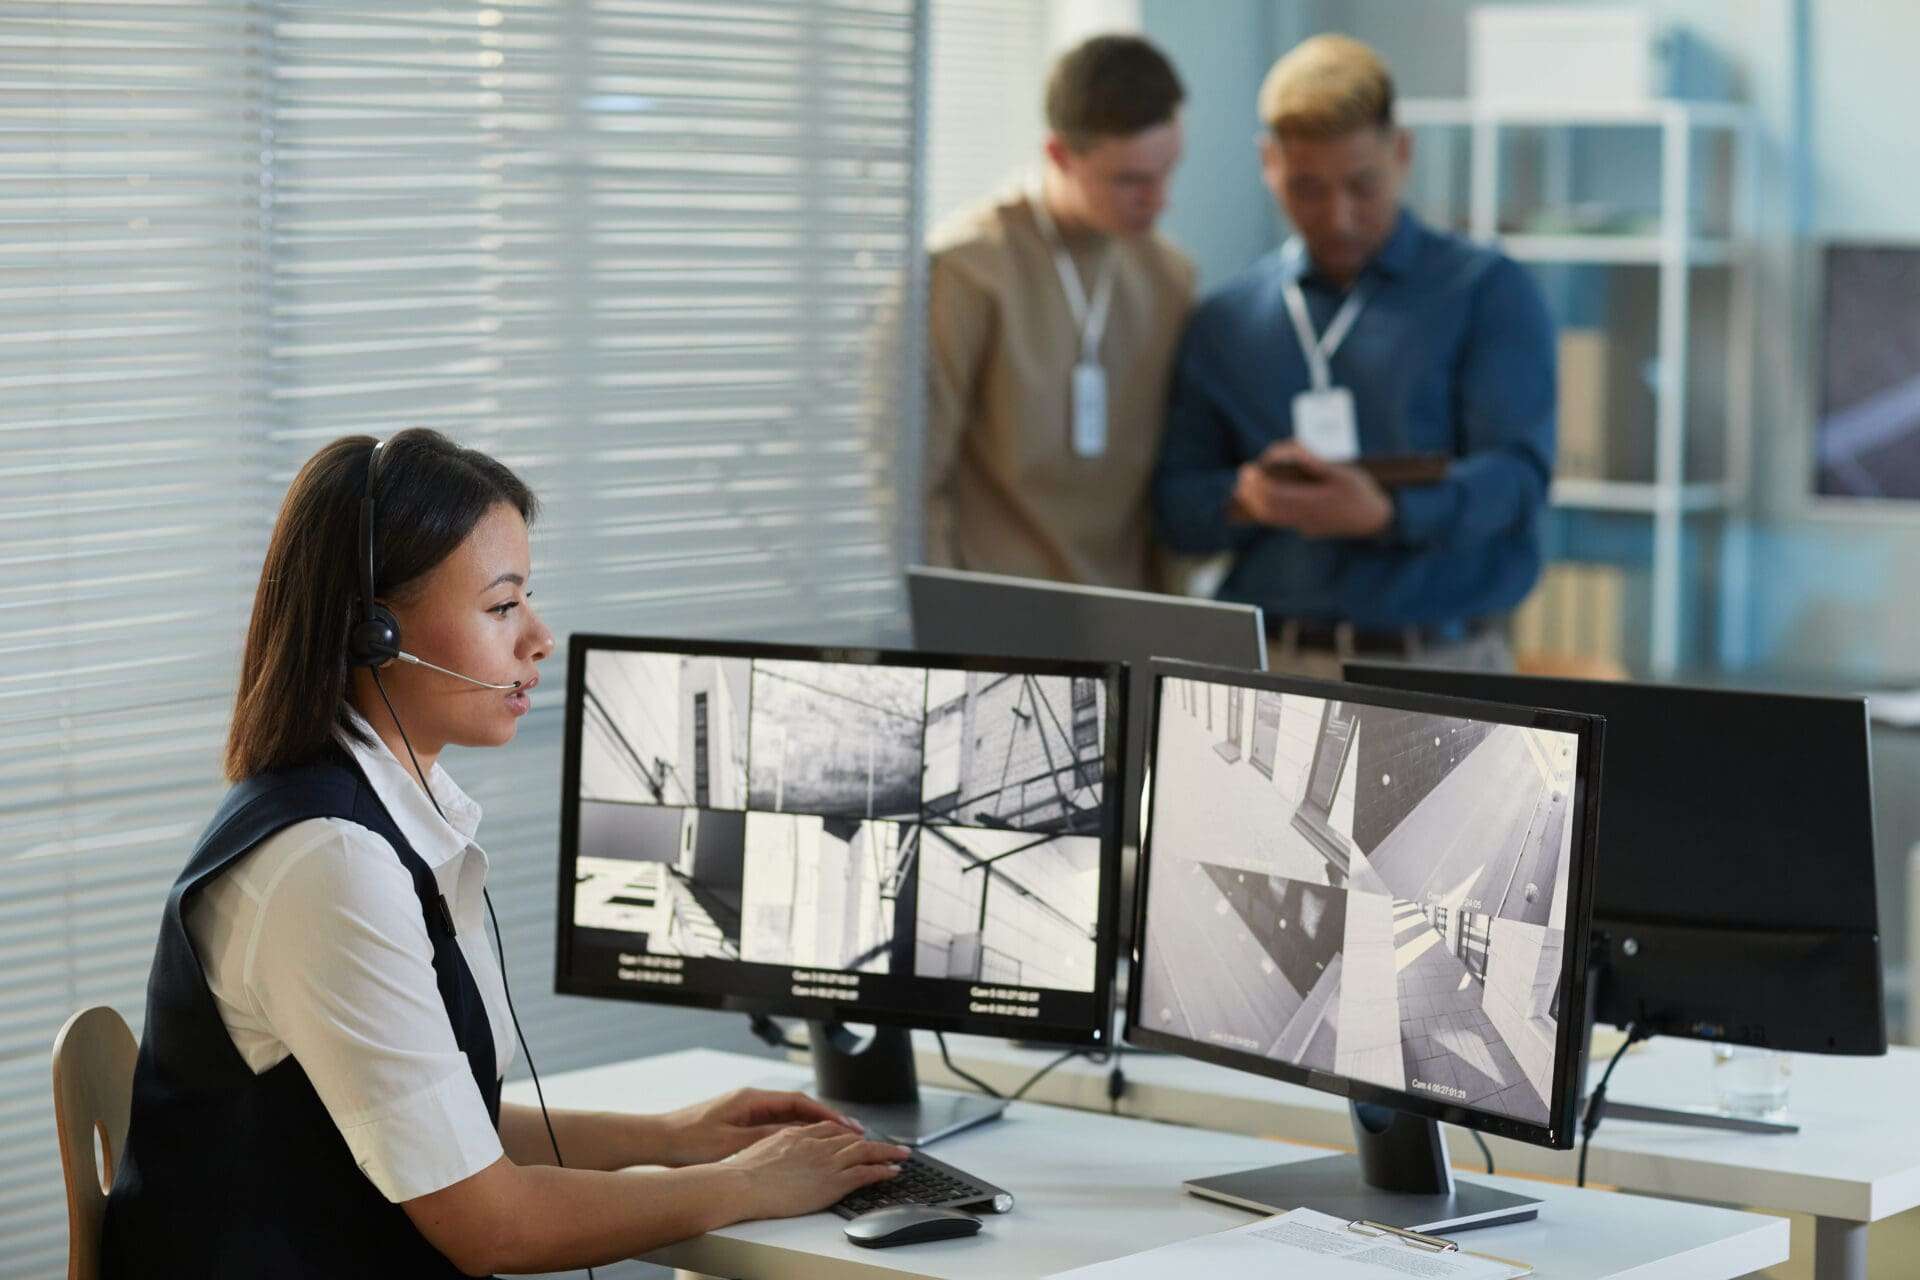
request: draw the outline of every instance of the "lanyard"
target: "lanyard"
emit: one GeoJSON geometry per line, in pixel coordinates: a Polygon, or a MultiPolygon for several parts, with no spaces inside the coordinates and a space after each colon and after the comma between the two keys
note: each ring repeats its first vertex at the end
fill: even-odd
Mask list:
{"type": "MultiPolygon", "coordinates": [[[[1368,290],[1364,282],[1352,288],[1323,335],[1315,339],[1305,299],[1296,277],[1290,276],[1283,282],[1283,294],[1296,336],[1307,363],[1313,389],[1317,391],[1331,388],[1330,360],[1352,329],[1365,303],[1368,290]]],[[[1288,241],[1287,251],[1297,256],[1302,251],[1299,240],[1288,241]]]]}
{"type": "Polygon", "coordinates": [[[1043,193],[1037,187],[1028,193],[1028,201],[1043,237],[1047,242],[1074,321],[1080,332],[1080,364],[1087,365],[1098,364],[1098,351],[1109,313],[1116,269],[1116,256],[1110,244],[1104,252],[1090,305],[1082,282],[1045,202],[1043,193]]]}

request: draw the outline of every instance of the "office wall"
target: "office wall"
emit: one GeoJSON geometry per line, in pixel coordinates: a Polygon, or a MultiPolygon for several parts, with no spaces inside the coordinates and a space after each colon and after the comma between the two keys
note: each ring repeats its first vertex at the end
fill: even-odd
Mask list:
{"type": "Polygon", "coordinates": [[[1171,194],[1172,205],[1162,224],[1164,232],[1195,260],[1202,291],[1216,287],[1277,242],[1278,217],[1257,169],[1255,98],[1277,43],[1298,38],[1295,18],[1271,0],[1142,0],[1142,29],[1173,59],[1190,93],[1184,112],[1186,153],[1171,194]]]}

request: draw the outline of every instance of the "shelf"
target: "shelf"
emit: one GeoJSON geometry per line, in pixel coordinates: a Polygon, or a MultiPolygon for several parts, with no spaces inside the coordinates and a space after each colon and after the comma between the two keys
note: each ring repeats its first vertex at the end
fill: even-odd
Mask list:
{"type": "Polygon", "coordinates": [[[1653,514],[1674,501],[1681,513],[1698,513],[1725,510],[1733,506],[1736,496],[1731,486],[1717,482],[1701,482],[1682,486],[1674,490],[1649,482],[1614,481],[1579,478],[1557,478],[1551,487],[1550,500],[1554,506],[1563,509],[1653,514]]]}
{"type": "MultiPolygon", "coordinates": [[[[1660,265],[1666,246],[1664,239],[1656,235],[1567,234],[1561,235],[1519,234],[1498,236],[1495,244],[1511,257],[1522,262],[1616,265],[1660,265]]],[[[1733,253],[1730,241],[1716,238],[1700,238],[1688,243],[1684,261],[1690,265],[1724,265],[1731,261],[1733,253]]]]}
{"type": "Polygon", "coordinates": [[[1402,100],[1396,107],[1397,122],[1408,127],[1469,126],[1483,122],[1504,127],[1661,127],[1671,123],[1697,129],[1739,130],[1747,123],[1747,114],[1742,104],[1660,99],[1634,103],[1594,104],[1479,102],[1469,98],[1417,98],[1402,100]]]}
{"type": "MultiPolygon", "coordinates": [[[[1635,481],[1564,477],[1554,480],[1549,497],[1555,511],[1629,517],[1564,520],[1584,541],[1607,541],[1631,553],[1649,577],[1648,662],[1655,675],[1677,670],[1691,622],[1686,560],[1688,540],[1709,531],[1716,515],[1734,516],[1749,499],[1744,478],[1750,464],[1753,318],[1752,269],[1748,235],[1756,213],[1753,118],[1744,104],[1660,99],[1593,104],[1462,99],[1403,99],[1396,112],[1403,126],[1429,129],[1441,162],[1432,196],[1443,226],[1464,218],[1468,236],[1526,264],[1649,269],[1657,300],[1652,367],[1674,372],[1654,380],[1651,422],[1659,456],[1669,461],[1657,478],[1635,481]],[[1696,283],[1727,286],[1727,476],[1706,482],[1684,483],[1689,426],[1690,333],[1696,283]],[[1635,195],[1612,216],[1594,217],[1576,200],[1577,132],[1622,131],[1634,133],[1636,146],[1651,142],[1657,159],[1657,207],[1643,211],[1644,195],[1635,195]],[[1537,139],[1532,213],[1509,212],[1502,173],[1517,134],[1537,139]],[[1724,270],[1725,280],[1695,276],[1694,267],[1724,270]],[[1710,213],[1718,206],[1724,164],[1725,217],[1710,213]],[[1513,234],[1500,234],[1504,213],[1510,215],[1513,234]],[[1466,178],[1465,208],[1456,185],[1466,178]]],[[[1742,525],[1730,519],[1720,573],[1730,598],[1737,602],[1748,588],[1747,545],[1742,525]]],[[[1736,603],[1719,614],[1719,651],[1731,653],[1737,640],[1731,620],[1743,616],[1746,606],[1736,603]]]]}

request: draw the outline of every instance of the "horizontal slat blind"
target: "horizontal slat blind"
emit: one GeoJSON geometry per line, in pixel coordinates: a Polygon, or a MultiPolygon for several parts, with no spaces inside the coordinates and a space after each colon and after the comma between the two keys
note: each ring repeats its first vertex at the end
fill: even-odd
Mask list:
{"type": "MultiPolygon", "coordinates": [[[[913,265],[914,5],[909,1],[699,4],[675,0],[606,0],[587,6],[503,5],[525,41],[508,43],[501,238],[514,249],[502,290],[500,403],[485,440],[530,477],[548,505],[535,534],[536,595],[557,633],[589,628],[640,633],[867,640],[898,618],[901,535],[892,473],[899,422],[876,417],[866,355],[885,299],[913,265]]],[[[513,753],[462,753],[450,764],[488,810],[488,844],[517,992],[551,988],[561,715],[553,697],[527,719],[513,753]]],[[[523,997],[523,1020],[543,1070],[720,1037],[748,1045],[738,1017],[604,1009],[576,999],[523,997]]],[[[563,661],[554,659],[544,680],[557,691],[563,661]]]]}
{"type": "Polygon", "coordinates": [[[137,1023],[161,895],[220,793],[216,755],[230,701],[232,657],[259,561],[266,455],[264,186],[267,33],[256,5],[190,0],[178,3],[15,3],[0,10],[0,567],[0,1064],[0,1273],[31,1277],[65,1273],[65,1225],[47,1067],[53,1032],[81,1004],[112,1003],[137,1023]]]}
{"type": "Polygon", "coordinates": [[[1042,102],[1050,33],[1049,0],[935,0],[931,8],[928,143],[925,176],[929,227],[937,227],[946,218],[1018,183],[1039,166],[1045,133],[1042,102]]]}
{"type": "MultiPolygon", "coordinates": [[[[534,541],[536,596],[554,628],[863,640],[900,631],[899,567],[915,514],[898,499],[902,441],[918,438],[912,341],[871,359],[885,304],[917,308],[919,5],[913,0],[623,0],[135,2],[9,5],[0,28],[0,563],[0,963],[0,1275],[49,1276],[63,1267],[64,1223],[45,1063],[54,1028],[75,1006],[111,1002],[136,1026],[161,897],[222,789],[217,770],[242,630],[266,536],[286,484],[311,450],[340,434],[429,425],[508,460],[547,504],[534,541]]],[[[516,1000],[543,1072],[701,1042],[748,1043],[738,1020],[560,999],[551,994],[563,664],[556,657],[517,742],[505,752],[450,752],[447,767],[480,800],[516,1000]]]]}

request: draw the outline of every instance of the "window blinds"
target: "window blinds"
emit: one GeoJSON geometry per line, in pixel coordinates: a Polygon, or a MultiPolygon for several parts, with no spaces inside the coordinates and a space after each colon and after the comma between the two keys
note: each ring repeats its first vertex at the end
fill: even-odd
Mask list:
{"type": "MultiPolygon", "coordinates": [[[[75,1007],[110,1002],[140,1029],[144,981],[163,893],[224,788],[217,774],[239,644],[268,530],[285,487],[306,455],[335,435],[429,425],[503,458],[536,488],[547,510],[534,532],[535,597],[554,629],[863,640],[900,629],[899,567],[915,534],[910,441],[918,440],[917,341],[876,346],[877,328],[920,309],[917,177],[925,15],[917,0],[363,0],[95,0],[6,6],[0,17],[0,612],[0,1156],[0,1275],[46,1276],[63,1267],[65,1228],[46,1061],[54,1030],[75,1007]]],[[[711,1039],[718,1014],[666,1014],[550,995],[564,653],[547,662],[536,708],[504,752],[450,751],[446,766],[488,811],[482,830],[521,1020],[545,1073],[711,1039]]]]}
{"type": "Polygon", "coordinates": [[[928,144],[926,174],[929,228],[1013,186],[1040,168],[1045,129],[1042,98],[1049,61],[1050,18],[1048,0],[936,0],[931,9],[928,144]]]}

